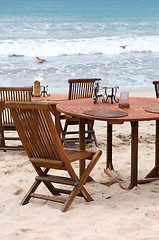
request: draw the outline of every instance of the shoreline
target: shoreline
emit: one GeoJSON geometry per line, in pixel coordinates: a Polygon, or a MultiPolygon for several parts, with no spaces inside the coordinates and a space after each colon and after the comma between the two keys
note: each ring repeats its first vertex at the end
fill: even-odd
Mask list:
{"type": "Polygon", "coordinates": [[[119,88],[119,92],[129,91],[127,92],[129,92],[129,96],[132,97],[156,97],[155,90],[155,88],[153,84],[152,85],[138,86],[134,85],[136,86],[127,86],[123,87],[123,86],[119,88]]]}
{"type": "MultiPolygon", "coordinates": [[[[129,92],[129,96],[132,97],[136,96],[141,97],[156,97],[155,90],[155,88],[152,82],[152,85],[148,85],[142,86],[143,85],[136,86],[138,85],[130,86],[119,86],[119,89],[117,90],[117,94],[118,98],[120,96],[120,92],[129,92]]],[[[65,87],[67,88],[60,88],[60,91],[59,88],[54,88],[54,91],[50,90],[50,92],[48,89],[48,93],[68,93],[69,89],[69,87],[65,87]]],[[[101,86],[101,87],[102,88],[104,86],[101,86]]],[[[99,84],[101,85],[103,84],[99,84]]]]}

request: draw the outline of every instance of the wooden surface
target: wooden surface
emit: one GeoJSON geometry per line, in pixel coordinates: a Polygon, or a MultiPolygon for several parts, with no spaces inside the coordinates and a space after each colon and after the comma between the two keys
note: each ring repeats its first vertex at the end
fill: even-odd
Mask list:
{"type": "MultiPolygon", "coordinates": [[[[88,202],[93,201],[93,199],[87,191],[84,186],[86,180],[96,164],[102,153],[101,151],[92,152],[86,151],[80,151],[73,149],[64,149],[58,135],[50,113],[51,104],[44,103],[40,104],[32,102],[31,103],[13,102],[8,102],[6,105],[11,111],[14,121],[17,130],[30,161],[38,175],[35,179],[36,179],[26,195],[22,201],[22,205],[27,204],[31,197],[54,201],[64,203],[61,210],[65,213],[77,195],[84,198],[88,202]],[[78,161],[82,161],[84,159],[89,159],[89,164],[86,170],[82,173],[80,180],[77,176],[70,162],[78,161]],[[50,196],[42,194],[34,193],[42,181],[51,194],[50,196]],[[67,171],[69,177],[64,177],[57,175],[47,174],[50,169],[54,169],[63,170],[67,171]],[[56,183],[64,185],[70,185],[74,186],[72,190],[69,190],[65,187],[59,188],[56,185],[56,183]],[[65,200],[61,194],[67,194],[69,195],[65,200]]],[[[61,171],[55,171],[56,174],[57,174],[61,171]]]]}
{"type": "MultiPolygon", "coordinates": [[[[130,107],[128,108],[121,109],[118,107],[118,103],[110,104],[112,103],[103,103],[99,100],[96,105],[93,103],[93,99],[86,99],[72,100],[57,104],[57,110],[71,116],[78,117],[80,118],[80,149],[83,150],[85,149],[84,129],[84,125],[85,119],[100,120],[107,121],[107,146],[106,153],[107,151],[106,160],[106,168],[113,170],[112,155],[112,124],[118,124],[122,123],[126,121],[131,123],[131,177],[130,184],[128,188],[131,189],[138,184],[138,122],[143,121],[156,120],[156,126],[155,161],[155,165],[153,169],[146,175],[146,178],[157,179],[159,178],[159,134],[159,114],[147,112],[144,108],[150,108],[155,105],[159,105],[159,98],[143,98],[137,97],[135,98],[129,98],[130,107]],[[110,110],[119,111],[123,111],[129,114],[124,117],[115,118],[105,115],[96,115],[94,116],[85,114],[86,112],[92,110],[102,112],[110,110]]],[[[80,175],[84,171],[85,167],[84,161],[80,166],[80,175]]],[[[150,180],[146,180],[147,183],[150,180]]]]}
{"type": "Polygon", "coordinates": [[[93,99],[80,99],[67,101],[57,104],[57,110],[68,115],[87,119],[100,120],[112,122],[116,123],[128,121],[132,122],[135,121],[140,121],[155,120],[159,119],[159,114],[147,112],[144,108],[149,107],[155,104],[158,105],[159,103],[159,99],[155,98],[130,97],[129,100],[130,106],[129,108],[125,108],[121,110],[118,106],[118,103],[110,104],[112,103],[102,103],[101,99],[95,104],[93,103],[93,99]],[[110,110],[123,111],[129,114],[128,115],[128,116],[116,118],[104,116],[93,116],[85,114],[86,113],[84,112],[88,110],[100,110],[105,111],[110,110]]]}
{"type": "Polygon", "coordinates": [[[48,96],[44,96],[46,97],[41,96],[39,97],[32,97],[32,102],[48,102],[52,105],[56,105],[58,103],[62,101],[64,101],[68,100],[68,94],[64,93],[52,93],[48,96]]]}

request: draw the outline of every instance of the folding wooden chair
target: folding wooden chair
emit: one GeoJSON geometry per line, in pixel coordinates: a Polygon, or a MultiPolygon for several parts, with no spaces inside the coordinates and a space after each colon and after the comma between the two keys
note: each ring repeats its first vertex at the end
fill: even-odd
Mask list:
{"type": "Polygon", "coordinates": [[[155,87],[156,98],[159,98],[159,81],[153,81],[153,83],[155,87]]]}
{"type": "Polygon", "coordinates": [[[31,95],[33,90],[32,87],[0,87],[0,150],[5,150],[3,151],[10,150],[19,150],[23,149],[23,145],[9,146],[6,145],[6,141],[11,140],[11,141],[16,140],[20,140],[18,136],[16,137],[12,136],[6,137],[4,133],[6,132],[4,131],[14,131],[15,133],[16,129],[13,120],[10,114],[10,110],[9,109],[5,107],[5,102],[8,101],[31,101],[31,95]]]}
{"type": "MultiPolygon", "coordinates": [[[[54,201],[64,203],[62,209],[63,212],[68,211],[67,210],[77,195],[84,198],[88,202],[93,200],[92,198],[86,190],[83,185],[86,181],[90,173],[94,167],[102,153],[101,151],[94,152],[71,150],[70,149],[64,150],[64,149],[58,135],[52,119],[50,111],[51,107],[49,103],[29,103],[7,102],[6,105],[10,110],[17,130],[30,161],[38,175],[35,179],[35,181],[26,195],[22,201],[22,205],[26,205],[31,197],[54,201]],[[71,164],[72,162],[77,161],[82,161],[87,158],[90,162],[80,178],[78,178],[71,164]],[[42,181],[52,195],[48,196],[36,193],[35,192],[42,181]],[[50,169],[64,170],[68,173],[69,177],[57,176],[48,174],[50,169]],[[51,183],[58,184],[70,185],[74,186],[72,191],[64,188],[54,188],[56,187],[51,183]],[[59,197],[59,195],[64,194],[69,194],[68,198],[66,199],[59,197]]],[[[56,174],[60,172],[62,171],[56,171],[56,174]]]]}
{"type": "MultiPolygon", "coordinates": [[[[101,80],[100,78],[94,78],[90,79],[70,79],[68,80],[69,86],[69,95],[68,99],[71,100],[83,98],[90,98],[94,97],[94,86],[95,82],[101,80]]],[[[74,117],[71,118],[67,117],[66,118],[66,119],[64,127],[62,133],[62,138],[63,142],[66,147],[68,146],[67,143],[71,142],[75,142],[79,141],[79,137],[67,137],[66,139],[66,135],[79,135],[79,131],[68,131],[68,126],[71,125],[79,125],[79,119],[74,117]]],[[[94,120],[87,120],[86,125],[87,123],[87,129],[85,132],[87,135],[85,139],[86,144],[87,143],[94,142],[97,147],[98,145],[94,129],[93,128],[94,124],[94,120]]]]}

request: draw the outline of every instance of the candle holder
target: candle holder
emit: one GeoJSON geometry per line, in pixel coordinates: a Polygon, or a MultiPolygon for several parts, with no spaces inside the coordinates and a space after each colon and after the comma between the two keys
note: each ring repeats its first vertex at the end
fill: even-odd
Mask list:
{"type": "Polygon", "coordinates": [[[97,82],[95,83],[94,94],[94,103],[97,103],[98,97],[102,97],[102,94],[99,94],[99,83],[97,82]]]}
{"type": "Polygon", "coordinates": [[[109,98],[111,99],[111,103],[112,105],[114,100],[117,104],[119,101],[119,99],[116,99],[117,89],[119,89],[119,87],[117,86],[115,87],[103,87],[104,91],[105,92],[103,97],[102,102],[109,102],[109,98]]]}
{"type": "Polygon", "coordinates": [[[48,85],[45,86],[41,86],[41,96],[43,93],[43,97],[51,95],[47,93],[48,91],[48,85]]]}
{"type": "Polygon", "coordinates": [[[109,97],[111,101],[111,104],[115,103],[114,102],[114,100],[117,104],[119,101],[119,99],[116,99],[117,89],[119,89],[119,87],[118,86],[114,87],[103,87],[104,93],[100,93],[99,91],[100,91],[99,87],[99,83],[97,83],[95,88],[94,91],[94,103],[97,103],[98,97],[102,97],[102,102],[105,103],[109,102],[109,97]]]}

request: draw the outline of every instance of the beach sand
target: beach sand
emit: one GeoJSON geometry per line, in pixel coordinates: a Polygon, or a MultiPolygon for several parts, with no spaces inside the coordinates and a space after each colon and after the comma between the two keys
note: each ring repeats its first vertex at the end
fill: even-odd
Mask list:
{"type": "MultiPolygon", "coordinates": [[[[130,123],[125,123],[122,125],[113,125],[113,162],[115,170],[110,172],[114,176],[113,180],[104,173],[105,166],[106,142],[106,122],[95,121],[95,128],[99,145],[99,149],[102,149],[103,153],[91,175],[95,181],[87,183],[86,187],[88,191],[94,199],[94,202],[87,203],[84,199],[76,197],[71,206],[65,214],[60,211],[62,205],[58,203],[35,199],[31,199],[27,205],[21,207],[20,202],[33,182],[36,174],[29,161],[24,151],[14,151],[0,152],[0,167],[1,171],[0,192],[0,240],[68,240],[103,240],[107,239],[116,240],[159,240],[159,181],[146,184],[139,185],[131,190],[125,190],[120,187],[120,184],[127,188],[130,182],[130,123]]],[[[143,178],[154,166],[155,138],[155,121],[141,122],[139,125],[139,178],[143,178]]],[[[133,90],[129,96],[146,96],[155,97],[154,91],[139,91],[133,90]]],[[[41,183],[40,191],[47,193],[45,188],[41,183]]],[[[90,144],[87,148],[95,150],[94,144],[90,144]]],[[[75,165],[76,170],[78,171],[78,165],[75,165]]]]}

